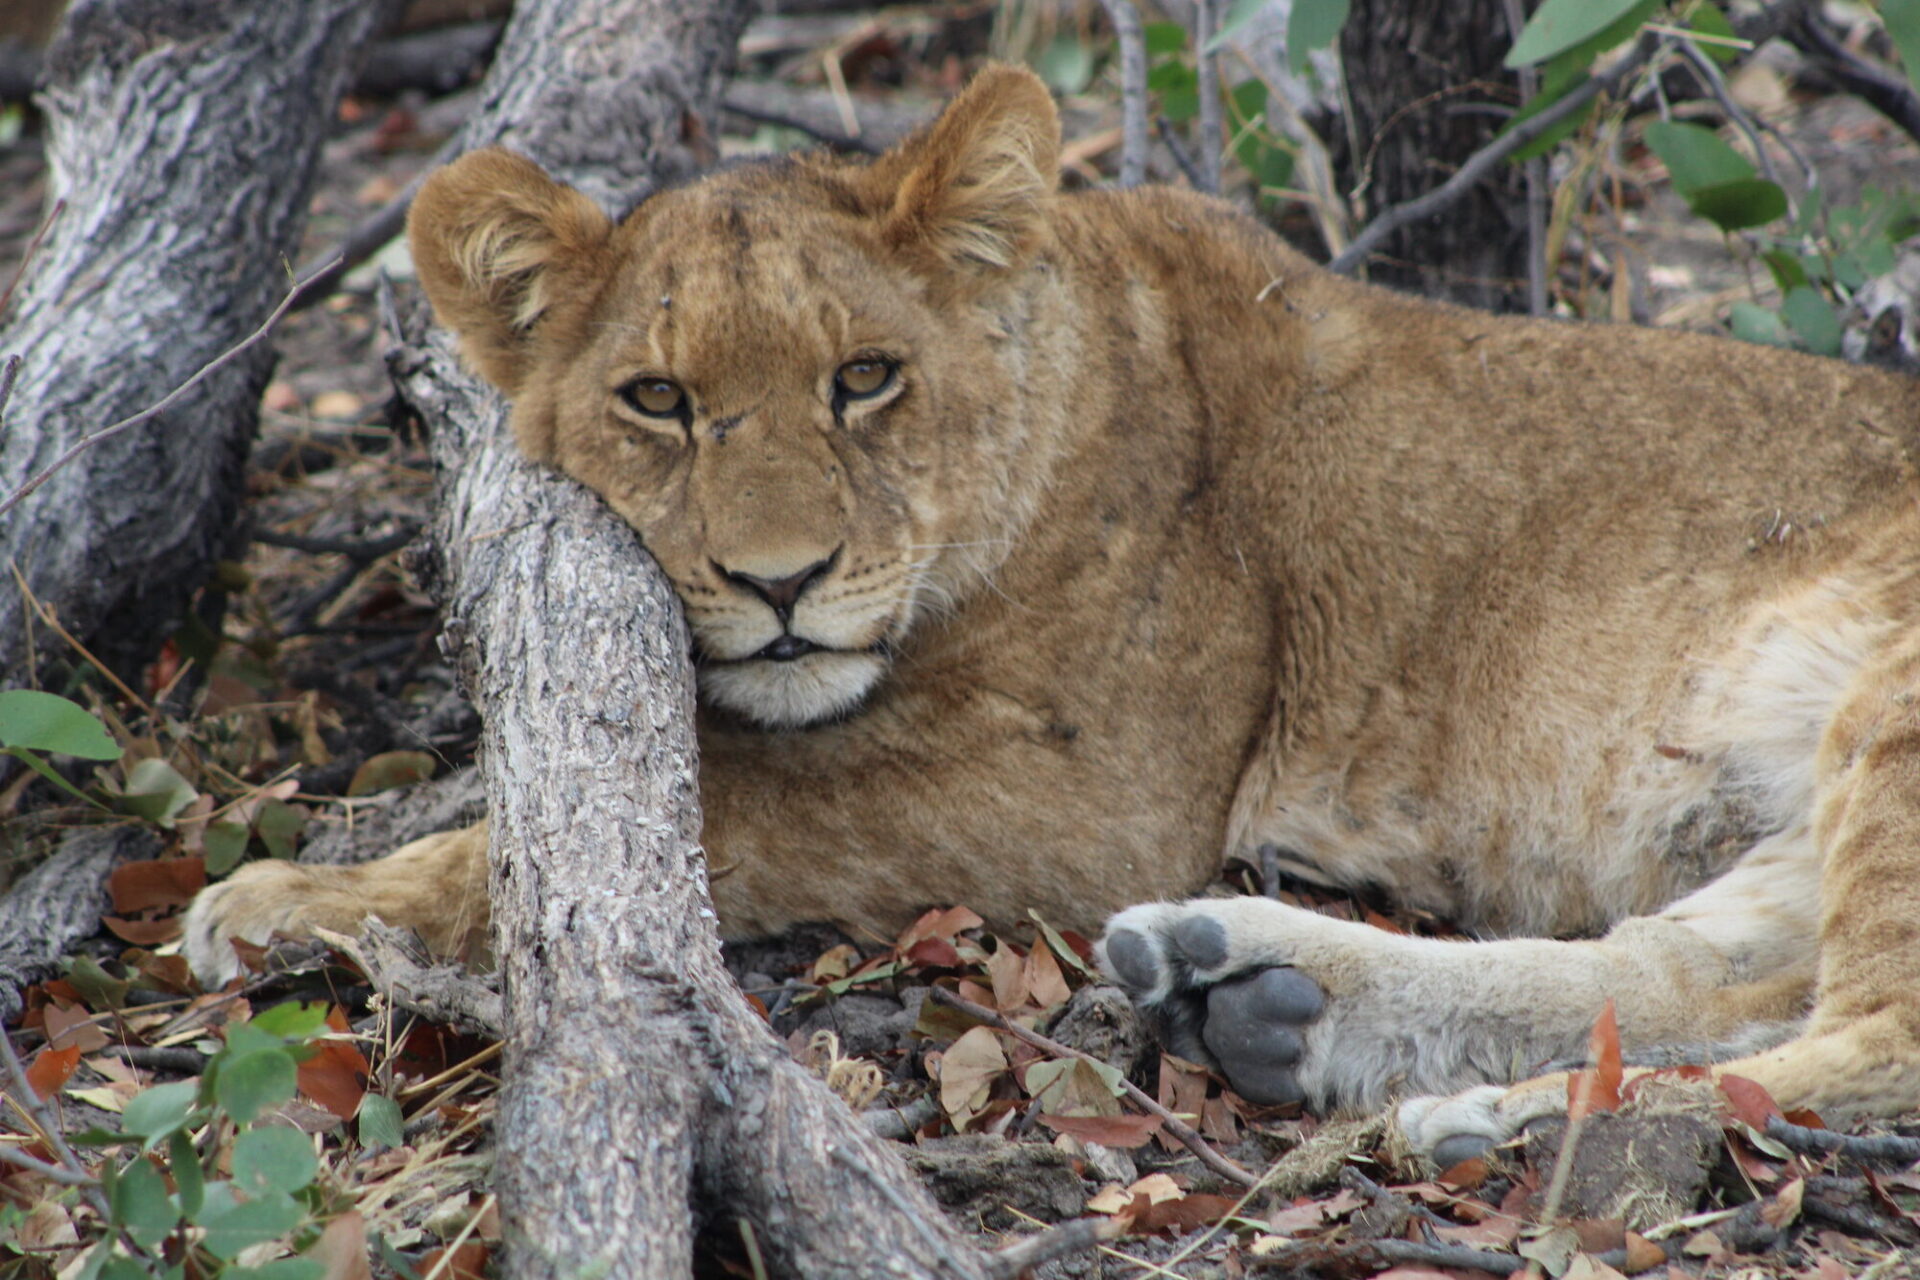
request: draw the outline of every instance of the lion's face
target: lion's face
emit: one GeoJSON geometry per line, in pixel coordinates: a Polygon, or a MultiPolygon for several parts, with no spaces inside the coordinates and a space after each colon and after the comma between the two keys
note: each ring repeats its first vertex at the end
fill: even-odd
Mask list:
{"type": "Polygon", "coordinates": [[[958,103],[929,134],[868,167],[807,160],[748,167],[653,197],[616,229],[581,197],[508,152],[478,152],[433,178],[416,203],[411,230],[422,279],[440,317],[460,333],[467,356],[514,398],[515,431],[526,450],[596,489],[640,533],[685,602],[705,699],[765,726],[804,726],[848,714],[883,680],[898,644],[929,613],[981,586],[1019,531],[1038,494],[1023,478],[1028,426],[1019,329],[1041,272],[1030,265],[1053,175],[1054,119],[1042,93],[1040,111],[970,117],[958,103]]]}

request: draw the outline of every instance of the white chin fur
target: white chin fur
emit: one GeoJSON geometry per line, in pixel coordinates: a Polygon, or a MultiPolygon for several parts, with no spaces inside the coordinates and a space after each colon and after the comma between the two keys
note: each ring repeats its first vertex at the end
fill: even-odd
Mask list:
{"type": "Polygon", "coordinates": [[[868,653],[817,652],[790,662],[756,661],[710,666],[699,671],[699,690],[709,702],[768,727],[799,728],[832,719],[848,712],[860,702],[887,669],[883,659],[868,653]]]}

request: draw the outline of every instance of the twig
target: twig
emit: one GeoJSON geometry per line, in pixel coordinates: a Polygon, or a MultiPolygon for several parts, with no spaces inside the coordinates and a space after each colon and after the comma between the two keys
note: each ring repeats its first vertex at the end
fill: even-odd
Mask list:
{"type": "Polygon", "coordinates": [[[207,363],[178,387],[149,408],[83,437],[54,460],[49,466],[27,481],[0,505],[0,515],[4,515],[82,453],[100,443],[153,419],[172,407],[212,374],[265,340],[290,309],[297,296],[297,290],[289,292],[254,332],[207,363]]]}
{"type": "MultiPolygon", "coordinates": [[[[1130,1082],[1123,1079],[1121,1085],[1129,1099],[1149,1113],[1162,1119],[1164,1131],[1181,1143],[1214,1172],[1241,1187],[1251,1187],[1259,1182],[1255,1175],[1217,1151],[1193,1128],[1130,1082]]],[[[929,998],[996,1029],[1006,1032],[1055,1057],[1079,1059],[1097,1065],[1106,1065],[1094,1056],[1060,1043],[1010,1021],[994,1011],[938,986],[929,988],[929,998]]]]}
{"type": "Polygon", "coordinates": [[[1205,176],[1195,159],[1182,142],[1171,120],[1164,115],[1156,116],[1156,126],[1161,139],[1170,154],[1190,184],[1197,190],[1204,190],[1205,176]]]}
{"type": "MultiPolygon", "coordinates": [[[[1678,50],[1702,85],[1748,141],[1763,178],[1781,187],[1778,173],[1758,128],[1747,111],[1736,102],[1716,63],[1689,40],[1677,41],[1678,50]]],[[[1790,198],[1789,216],[1794,217],[1790,198]]]]}
{"type": "Polygon", "coordinates": [[[1484,1251],[1467,1246],[1435,1244],[1389,1239],[1366,1241],[1311,1239],[1293,1242],[1262,1256],[1243,1256],[1242,1263],[1250,1269],[1340,1275],[1370,1274],[1403,1264],[1476,1269],[1501,1276],[1512,1275],[1527,1266],[1529,1261],[1516,1255],[1484,1251]]]}
{"type": "Polygon", "coordinates": [[[1222,142],[1220,90],[1217,52],[1209,49],[1218,28],[1216,0],[1195,0],[1193,21],[1198,83],[1197,158],[1201,179],[1195,186],[1206,194],[1219,194],[1221,182],[1221,154],[1222,142]]]}
{"type": "Polygon", "coordinates": [[[1840,1154],[1863,1164],[1908,1165],[1920,1161],[1920,1139],[1888,1135],[1855,1136],[1793,1124],[1776,1116],[1768,1120],[1765,1135],[1798,1153],[1812,1155],[1840,1154]]]}
{"type": "Polygon", "coordinates": [[[16,1147],[8,1145],[0,1145],[0,1163],[25,1171],[61,1185],[98,1188],[98,1180],[88,1175],[75,1173],[63,1167],[38,1160],[16,1147]]]}
{"type": "Polygon", "coordinates": [[[92,1176],[65,1140],[60,1122],[46,1101],[40,1098],[29,1081],[26,1069],[15,1050],[10,1036],[0,1030],[0,1066],[4,1067],[16,1104],[40,1133],[55,1156],[60,1166],[83,1181],[70,1184],[89,1187],[89,1198],[110,1222],[111,1213],[97,1179],[92,1176]]]}
{"type": "Polygon", "coordinates": [[[393,534],[367,541],[312,537],[272,530],[255,530],[251,535],[251,542],[290,549],[312,554],[338,554],[360,563],[368,563],[405,547],[418,535],[421,525],[416,521],[409,521],[393,534]]]}
{"type": "Polygon", "coordinates": [[[1806,6],[1796,21],[1787,23],[1783,35],[1846,91],[1861,99],[1915,138],[1920,140],[1920,96],[1901,78],[1849,50],[1828,27],[1816,6],[1806,6]]]}
{"type": "MultiPolygon", "coordinates": [[[[1549,308],[1546,254],[1547,228],[1547,168],[1544,156],[1536,156],[1525,162],[1528,290],[1528,311],[1530,315],[1545,316],[1549,308]]],[[[1526,14],[1521,0],[1504,0],[1504,10],[1510,38],[1517,41],[1525,24],[1526,14]]],[[[1523,107],[1539,93],[1540,75],[1535,66],[1521,68],[1518,75],[1523,107]]]]}
{"type": "Polygon", "coordinates": [[[1000,1280],[1012,1280],[1023,1272],[1054,1260],[1075,1255],[1124,1234],[1120,1220],[1111,1218],[1081,1218],[1061,1224],[995,1251],[987,1257],[988,1274],[1000,1280]]]}
{"type": "Polygon", "coordinates": [[[1642,36],[1622,59],[1606,73],[1593,77],[1539,114],[1523,122],[1472,154],[1449,180],[1431,192],[1388,209],[1372,220],[1328,266],[1337,273],[1349,273],[1392,234],[1458,201],[1510,155],[1572,117],[1604,93],[1612,93],[1649,62],[1663,44],[1658,37],[1642,36]]]}
{"type": "Polygon", "coordinates": [[[1343,1187],[1360,1195],[1376,1206],[1384,1206],[1410,1217],[1438,1225],[1453,1225],[1425,1206],[1376,1182],[1351,1165],[1342,1166],[1339,1181],[1343,1187]]]}
{"type": "Polygon", "coordinates": [[[66,202],[63,198],[57,201],[36,230],[4,289],[0,289],[0,314],[3,314],[27,268],[31,262],[49,230],[66,209],[66,202]]]}
{"type": "Polygon", "coordinates": [[[1123,188],[1138,186],[1145,180],[1148,147],[1147,104],[1147,61],[1143,26],[1132,0],[1100,0],[1115,30],[1121,56],[1123,131],[1122,154],[1118,185],[1123,188]]]}
{"type": "Polygon", "coordinates": [[[21,362],[21,357],[16,354],[7,357],[3,368],[0,368],[0,436],[4,436],[6,406],[10,398],[21,362]]]}
{"type": "Polygon", "coordinates": [[[835,150],[867,155],[877,155],[881,149],[867,140],[825,127],[789,114],[774,111],[729,97],[721,104],[726,112],[755,123],[790,129],[803,133],[835,150]]]}

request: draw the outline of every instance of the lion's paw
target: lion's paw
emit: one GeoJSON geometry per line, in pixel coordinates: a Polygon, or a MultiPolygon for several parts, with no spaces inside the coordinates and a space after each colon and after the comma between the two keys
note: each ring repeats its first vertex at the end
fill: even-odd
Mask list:
{"type": "Polygon", "coordinates": [[[1393,1091],[1461,1081],[1457,1019],[1435,1018],[1417,945],[1413,940],[1264,899],[1242,898],[1140,905],[1113,916],[1098,949],[1103,966],[1153,1018],[1172,1052],[1216,1065],[1243,1097],[1269,1103],[1304,1101],[1318,1108],[1381,1105],[1393,1091]]]}
{"type": "Polygon", "coordinates": [[[1395,1117],[1410,1146],[1443,1170],[1519,1136],[1535,1120],[1567,1113],[1566,1077],[1557,1074],[1528,1081],[1515,1086],[1486,1085],[1468,1089],[1450,1096],[1415,1097],[1401,1104],[1395,1117]]]}
{"type": "Polygon", "coordinates": [[[230,940],[235,938],[264,945],[275,933],[291,936],[309,935],[314,926],[332,927],[333,921],[316,913],[315,877],[312,868],[284,861],[268,860],[243,866],[228,879],[202,890],[195,898],[184,920],[182,950],[201,985],[210,991],[222,986],[240,973],[240,962],[230,940]]]}

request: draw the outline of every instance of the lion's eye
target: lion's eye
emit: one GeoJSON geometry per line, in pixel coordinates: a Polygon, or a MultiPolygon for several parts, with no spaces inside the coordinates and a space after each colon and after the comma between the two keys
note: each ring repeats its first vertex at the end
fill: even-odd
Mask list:
{"type": "Polygon", "coordinates": [[[891,363],[876,359],[863,359],[848,362],[840,367],[835,378],[836,390],[846,399],[862,399],[874,396],[885,390],[894,380],[895,368],[891,363]]]}
{"type": "Polygon", "coordinates": [[[626,384],[618,393],[634,410],[646,416],[658,418],[678,418],[682,416],[686,405],[686,395],[679,385],[670,380],[659,378],[643,377],[626,384]]]}

